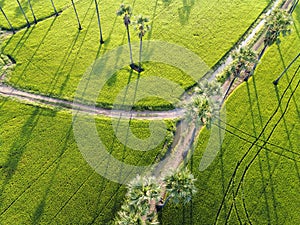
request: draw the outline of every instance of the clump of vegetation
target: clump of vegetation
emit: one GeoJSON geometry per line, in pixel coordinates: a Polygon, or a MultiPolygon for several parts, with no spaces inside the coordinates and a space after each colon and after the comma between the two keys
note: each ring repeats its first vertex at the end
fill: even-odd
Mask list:
{"type": "Polygon", "coordinates": [[[192,98],[190,102],[189,102],[184,106],[185,110],[185,119],[189,124],[193,123],[195,125],[195,129],[201,126],[207,126],[209,129],[214,115],[218,114],[220,108],[221,92],[220,85],[216,82],[212,82],[204,81],[200,86],[200,88],[195,89],[195,94],[192,98]]]}
{"type": "Polygon", "coordinates": [[[3,54],[2,51],[1,45],[2,43],[2,36],[3,34],[1,30],[0,31],[0,81],[3,80],[6,74],[10,73],[14,66],[14,62],[12,62],[12,61],[8,56],[3,54]]]}
{"type": "Polygon", "coordinates": [[[125,201],[115,221],[115,225],[132,224],[139,224],[144,225],[149,224],[159,224],[157,217],[156,212],[162,209],[166,205],[169,200],[178,205],[182,200],[185,204],[191,201],[192,197],[197,191],[195,185],[196,180],[187,168],[178,170],[165,178],[161,184],[155,177],[144,177],[138,176],[128,184],[128,190],[125,201]],[[161,190],[166,190],[165,193],[161,190]],[[151,207],[155,205],[155,208],[151,207]]]}

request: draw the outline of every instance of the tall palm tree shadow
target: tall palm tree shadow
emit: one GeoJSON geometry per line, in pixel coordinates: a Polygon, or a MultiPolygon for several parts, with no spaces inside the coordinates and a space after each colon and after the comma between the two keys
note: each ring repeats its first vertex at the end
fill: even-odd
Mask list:
{"type": "MultiPolygon", "coordinates": [[[[262,166],[262,162],[260,159],[260,155],[258,155],[259,157],[259,163],[262,177],[262,181],[269,180],[269,183],[267,182],[264,183],[264,188],[267,188],[268,185],[271,188],[272,204],[273,211],[275,218],[276,221],[278,221],[278,215],[276,205],[278,204],[276,200],[275,193],[274,182],[272,177],[271,164],[270,156],[268,151],[263,151],[265,152],[266,162],[268,169],[268,174],[266,178],[264,178],[264,172],[262,166]]],[[[262,118],[262,112],[258,95],[256,80],[255,76],[252,76],[253,85],[255,93],[255,97],[257,102],[257,107],[259,118],[260,127],[262,128],[266,126],[268,126],[268,124],[265,125],[262,118]]],[[[271,222],[271,218],[270,209],[269,203],[267,201],[267,196],[265,196],[266,208],[268,215],[269,222],[271,222]]],[[[264,133],[262,136],[264,142],[265,140],[266,142],[266,137],[264,133]]]]}
{"type": "MultiPolygon", "coordinates": [[[[252,101],[251,94],[249,84],[250,83],[246,82],[247,88],[248,96],[250,107],[251,116],[254,135],[257,138],[260,132],[260,127],[257,127],[254,113],[253,109],[254,109],[253,99],[252,101]]],[[[259,198],[264,197],[265,209],[266,209],[267,217],[269,224],[271,221],[271,215],[270,208],[268,200],[267,192],[263,192],[260,196],[259,198]]],[[[259,155],[258,161],[262,183],[265,189],[267,186],[267,179],[264,174],[263,167],[263,163],[261,158],[259,155]]],[[[255,91],[256,101],[258,106],[257,107],[259,116],[260,124],[261,128],[263,126],[262,121],[260,108],[259,103],[255,80],[255,78],[253,75],[253,83],[255,87],[255,91]]],[[[244,207],[248,218],[250,221],[249,213],[250,215],[254,212],[255,208],[253,208],[251,213],[248,209],[247,211],[245,200],[243,198],[244,207]]],[[[265,138],[263,135],[263,139],[265,140],[265,138]]],[[[259,149],[258,145],[256,149],[259,149]]]]}
{"type": "Polygon", "coordinates": [[[41,217],[43,216],[47,201],[47,198],[53,187],[56,176],[59,171],[60,161],[61,161],[61,157],[65,152],[67,150],[69,139],[70,141],[70,136],[72,133],[72,128],[73,130],[72,124],[67,131],[65,136],[64,139],[64,143],[62,139],[62,145],[61,150],[59,154],[59,156],[48,168],[50,168],[53,164],[55,161],[56,165],[55,168],[50,180],[48,181],[49,185],[48,185],[40,202],[36,207],[35,211],[33,212],[32,221],[32,225],[40,224],[41,217]]]}
{"type": "MultiPolygon", "coordinates": [[[[297,147],[293,145],[291,138],[291,132],[288,128],[288,124],[286,120],[285,115],[284,114],[283,121],[283,122],[287,137],[288,146],[291,150],[295,149],[295,151],[297,147]]],[[[278,103],[280,106],[280,110],[282,114],[284,113],[284,109],[281,103],[280,98],[280,92],[277,86],[275,86],[275,90],[278,103]]],[[[296,157],[294,153],[292,154],[293,156],[295,169],[297,173],[299,179],[300,181],[300,169],[296,160],[296,157]]],[[[279,153],[281,153],[281,157],[284,152],[284,150],[283,150],[279,153]]],[[[279,163],[279,158],[277,164],[278,165],[279,163]]]]}
{"type": "Polygon", "coordinates": [[[54,93],[53,92],[58,81],[58,75],[60,71],[64,69],[67,64],[67,63],[69,59],[72,54],[72,51],[79,37],[80,32],[77,32],[73,40],[70,44],[70,45],[65,54],[53,77],[52,80],[49,85],[49,89],[45,93],[50,95],[54,93]]]}
{"type": "MultiPolygon", "coordinates": [[[[60,86],[60,90],[59,91],[58,96],[61,96],[68,83],[70,79],[70,76],[76,63],[76,61],[78,57],[86,38],[87,34],[95,15],[95,13],[94,13],[90,20],[89,24],[84,32],[84,35],[82,39],[81,43],[71,64],[69,71],[65,74],[65,78],[63,82],[60,86]]],[[[72,51],[77,42],[78,39],[81,32],[82,31],[77,31],[75,38],[73,41],[73,44],[71,44],[69,49],[70,49],[69,53],[65,53],[68,54],[64,64],[63,63],[62,69],[62,71],[65,67],[68,61],[68,60],[72,54],[72,51]]],[[[91,1],[89,6],[88,9],[84,15],[83,20],[82,18],[82,23],[84,22],[87,16],[91,6],[93,3],[93,1],[91,1]]],[[[53,89],[54,89],[57,83],[57,78],[56,81],[53,87],[53,89]]],[[[60,68],[60,66],[57,71],[56,75],[57,77],[60,68]]]]}
{"type": "Polygon", "coordinates": [[[180,8],[178,10],[179,19],[181,24],[183,25],[188,23],[191,11],[193,6],[194,6],[195,0],[183,0],[183,6],[180,8]]]}
{"type": "MultiPolygon", "coordinates": [[[[16,138],[9,151],[7,160],[3,166],[4,175],[4,179],[0,190],[0,194],[1,198],[4,198],[3,194],[5,190],[6,184],[7,186],[14,175],[16,171],[20,161],[21,160],[24,153],[31,138],[31,136],[34,130],[37,125],[41,115],[41,109],[37,107],[23,125],[19,134],[19,137],[16,138]]],[[[13,200],[8,206],[4,206],[0,204],[1,208],[3,208],[2,212],[0,212],[0,216],[1,215],[13,204],[15,200],[13,200]]]]}
{"type": "MultiPolygon", "coordinates": [[[[287,68],[287,66],[284,60],[283,55],[281,49],[279,45],[277,45],[278,51],[280,55],[281,60],[283,67],[283,68],[287,68]]],[[[300,117],[300,110],[296,99],[294,95],[292,98],[293,98],[293,102],[296,108],[299,119],[300,117]]],[[[288,71],[285,74],[287,82],[290,83],[291,81],[288,71]]],[[[290,84],[289,88],[291,92],[293,91],[291,86],[290,84]]]]}
{"type": "Polygon", "coordinates": [[[48,35],[54,24],[57,18],[58,17],[54,17],[54,18],[51,23],[49,27],[45,33],[37,47],[31,56],[28,60],[17,80],[15,83],[15,85],[18,85],[19,82],[25,74],[34,57],[42,45],[48,35]]]}

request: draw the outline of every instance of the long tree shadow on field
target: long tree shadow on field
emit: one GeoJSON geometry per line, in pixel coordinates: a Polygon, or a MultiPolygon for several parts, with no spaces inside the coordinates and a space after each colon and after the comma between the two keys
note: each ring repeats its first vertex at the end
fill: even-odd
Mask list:
{"type": "MultiPolygon", "coordinates": [[[[110,147],[107,151],[108,151],[110,155],[114,152],[115,148],[115,144],[117,144],[117,134],[119,130],[121,123],[122,118],[122,114],[121,113],[117,121],[115,131],[115,135],[113,135],[110,147]]],[[[114,109],[114,110],[123,109],[125,106],[125,102],[127,97],[129,86],[130,85],[133,74],[133,70],[130,70],[128,80],[125,89],[124,98],[123,96],[122,104],[118,105],[114,109]]],[[[101,208],[103,209],[97,211],[94,215],[94,217],[90,224],[94,224],[97,220],[103,211],[105,207],[101,208]]],[[[107,185],[108,181],[104,181],[102,186],[104,186],[102,190],[99,194],[98,203],[97,201],[96,205],[100,205],[101,203],[101,196],[107,185]]],[[[117,201],[117,198],[111,210],[114,212],[118,211],[120,207],[120,202],[117,201]]],[[[120,183],[114,195],[118,194],[119,191],[122,186],[120,183]]],[[[108,171],[110,162],[105,162],[107,163],[105,175],[108,171]]],[[[114,196],[111,197],[111,198],[105,205],[109,204],[111,200],[114,196]]],[[[126,149],[126,142],[124,145],[124,149],[126,149]]],[[[123,154],[123,162],[126,157],[125,158],[123,154]]],[[[121,168],[120,170],[120,174],[122,172],[121,168]]],[[[107,161],[107,159],[106,159],[102,161],[107,161]]],[[[116,173],[118,172],[117,170],[116,173]]]]}
{"type": "MultiPolygon", "coordinates": [[[[283,121],[284,127],[286,134],[287,138],[288,146],[290,149],[291,150],[295,149],[295,151],[297,147],[295,146],[293,146],[293,144],[291,140],[291,132],[288,127],[288,124],[286,120],[285,115],[284,114],[283,121]]],[[[280,111],[282,115],[284,112],[284,108],[282,106],[280,99],[280,92],[277,86],[275,86],[276,98],[277,96],[278,103],[280,106],[280,111]]],[[[297,161],[295,159],[295,154],[292,154],[294,159],[294,164],[297,175],[300,181],[300,170],[297,161]]],[[[276,164],[275,167],[279,165],[279,159],[276,164]]],[[[281,153],[282,154],[284,153],[284,149],[281,153]]],[[[275,171],[275,168],[274,169],[275,171]]]]}
{"type": "MultiPolygon", "coordinates": [[[[49,95],[53,94],[53,92],[57,84],[58,80],[59,72],[64,70],[65,66],[66,66],[69,59],[72,53],[72,51],[79,37],[80,32],[77,32],[74,38],[69,47],[65,53],[65,54],[61,62],[53,76],[52,80],[49,85],[49,89],[46,92],[47,95],[49,95]]],[[[53,74],[49,74],[50,76],[53,74]]]]}
{"type": "MultiPolygon", "coordinates": [[[[275,195],[274,180],[273,182],[271,164],[269,153],[268,151],[263,151],[265,152],[266,162],[268,170],[268,174],[267,178],[264,178],[264,171],[262,166],[262,162],[260,154],[258,156],[259,163],[261,176],[262,176],[263,188],[265,188],[269,186],[271,190],[271,200],[269,200],[273,203],[268,203],[268,198],[267,193],[264,193],[265,200],[266,204],[266,209],[268,213],[268,222],[271,223],[270,210],[271,209],[270,205],[272,204],[273,212],[275,217],[275,221],[278,222],[277,203],[278,205],[275,195]],[[266,180],[267,182],[264,181],[266,180]]],[[[262,112],[260,104],[256,82],[256,78],[254,75],[252,78],[256,101],[257,103],[257,110],[259,117],[260,129],[263,129],[264,126],[268,126],[263,123],[262,115],[262,112]]],[[[266,139],[266,138],[265,134],[263,134],[263,140],[265,143],[266,139]]]]}
{"type": "MultiPolygon", "coordinates": [[[[37,180],[42,176],[43,176],[46,171],[53,165],[56,164],[54,171],[52,174],[51,179],[48,181],[47,179],[48,185],[46,189],[45,189],[43,197],[41,199],[40,203],[37,205],[35,210],[32,215],[32,225],[40,224],[41,222],[40,220],[43,215],[47,201],[48,196],[52,189],[54,184],[54,179],[55,179],[58,172],[59,172],[60,162],[64,153],[66,152],[72,131],[73,127],[72,128],[72,124],[67,131],[65,136],[62,141],[62,146],[58,156],[47,168],[47,169],[42,172],[36,180],[37,180]]],[[[61,211],[59,210],[57,214],[56,215],[61,211]]]]}
{"type": "MultiPolygon", "coordinates": [[[[261,127],[263,127],[263,121],[262,123],[261,113],[260,109],[258,96],[255,83],[255,79],[253,75],[253,83],[255,87],[255,95],[257,106],[258,113],[259,115],[260,125],[261,126],[257,127],[254,112],[254,105],[251,94],[249,84],[247,81],[246,83],[248,95],[248,98],[250,106],[251,117],[252,121],[253,131],[256,138],[258,137],[261,127]]],[[[259,162],[260,173],[262,181],[262,187],[263,189],[267,186],[268,182],[268,178],[265,178],[264,172],[263,169],[263,161],[259,154],[258,158],[259,162]]],[[[263,193],[264,198],[265,208],[266,210],[268,223],[271,223],[270,206],[269,207],[268,197],[266,192],[263,193]]],[[[249,210],[247,210],[245,199],[243,199],[244,210],[247,217],[249,223],[251,224],[251,218],[250,220],[249,210]]],[[[265,140],[265,136],[263,134],[263,141],[265,140]]],[[[250,214],[252,214],[255,209],[256,208],[254,208],[250,214]]],[[[257,150],[259,150],[259,148],[257,145],[257,150]]]]}
{"type": "MultiPolygon", "coordinates": [[[[280,55],[281,60],[283,67],[283,68],[287,68],[286,64],[283,57],[280,46],[278,45],[277,44],[278,51],[280,55]]],[[[293,98],[293,102],[295,106],[299,117],[300,117],[300,110],[298,106],[297,101],[295,97],[296,96],[291,97],[293,98]]],[[[288,72],[286,72],[285,75],[287,81],[289,84],[291,80],[290,79],[288,72]]],[[[291,86],[290,84],[289,88],[291,92],[293,91],[291,86]]],[[[300,61],[299,59],[296,61],[300,61]]]]}
{"type": "Polygon", "coordinates": [[[22,36],[20,36],[16,34],[11,36],[8,41],[6,41],[5,45],[3,47],[3,51],[5,50],[8,45],[9,45],[12,40],[17,39],[18,39],[18,41],[15,45],[13,50],[8,54],[17,56],[19,52],[23,47],[26,42],[29,38],[32,32],[35,28],[35,26],[30,27],[32,28],[27,29],[23,32],[22,36]]]}
{"type": "Polygon", "coordinates": [[[51,23],[49,27],[45,33],[37,47],[31,56],[28,60],[22,71],[22,72],[18,78],[15,84],[16,86],[21,79],[22,79],[25,74],[27,70],[27,69],[32,62],[33,59],[36,54],[39,50],[49,33],[53,26],[57,18],[58,17],[54,17],[54,18],[51,23]]]}
{"type": "Polygon", "coordinates": [[[188,23],[191,11],[193,6],[194,6],[195,0],[183,0],[183,3],[182,1],[183,6],[180,8],[178,10],[179,19],[181,24],[183,25],[188,23]]]}
{"type": "MultiPolygon", "coordinates": [[[[4,196],[3,196],[6,186],[7,186],[14,175],[16,170],[23,155],[31,138],[31,136],[34,130],[38,123],[40,116],[41,112],[41,108],[36,108],[24,124],[19,134],[19,137],[16,137],[16,138],[10,149],[8,154],[8,158],[6,162],[3,166],[3,173],[5,177],[3,181],[3,183],[0,190],[0,198],[2,199],[6,197],[4,196]]],[[[0,200],[1,213],[0,211],[0,216],[6,212],[14,203],[18,199],[14,199],[7,205],[1,205],[2,200],[1,202],[0,200]]],[[[21,194],[25,192],[23,191],[21,194]]]]}

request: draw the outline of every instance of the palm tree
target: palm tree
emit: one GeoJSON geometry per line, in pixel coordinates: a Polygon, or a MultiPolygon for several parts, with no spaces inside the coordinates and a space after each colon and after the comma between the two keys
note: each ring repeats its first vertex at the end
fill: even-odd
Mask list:
{"type": "Polygon", "coordinates": [[[212,117],[212,109],[210,106],[209,98],[207,96],[198,94],[193,96],[191,100],[185,107],[185,118],[188,124],[192,123],[195,124],[195,129],[205,125],[210,126],[212,117]]]}
{"type": "Polygon", "coordinates": [[[7,16],[1,6],[0,9],[0,10],[3,15],[8,23],[13,33],[14,34],[15,34],[15,30],[9,20],[7,16]]]}
{"type": "Polygon", "coordinates": [[[292,23],[292,19],[290,15],[285,11],[282,9],[278,9],[273,11],[267,19],[267,30],[264,41],[265,45],[270,46],[275,43],[279,45],[281,41],[280,39],[280,35],[281,33],[284,37],[291,33],[291,29],[289,27],[292,23]]]}
{"type": "Polygon", "coordinates": [[[144,19],[144,17],[140,15],[140,17],[139,15],[134,23],[135,26],[135,30],[139,31],[138,32],[138,36],[140,40],[140,44],[139,59],[139,67],[138,72],[142,72],[143,70],[141,66],[142,56],[142,50],[143,44],[142,46],[143,37],[145,36],[146,32],[150,30],[150,27],[148,23],[150,22],[149,18],[145,17],[144,19]]]}
{"type": "Polygon", "coordinates": [[[185,169],[179,170],[175,173],[171,175],[166,177],[164,180],[166,183],[166,189],[167,193],[170,197],[171,201],[177,204],[183,199],[184,205],[192,200],[192,195],[196,193],[197,191],[195,184],[196,179],[194,177],[191,173],[186,167],[185,169]]]}
{"type": "Polygon", "coordinates": [[[51,0],[52,6],[54,10],[56,16],[58,16],[59,15],[54,4],[53,0],[51,0]]]}
{"type": "Polygon", "coordinates": [[[76,8],[75,4],[73,0],[71,0],[73,6],[74,12],[75,12],[78,24],[78,29],[81,30],[82,30],[82,28],[79,18],[76,8]]]}
{"type": "Polygon", "coordinates": [[[138,224],[142,225],[143,223],[142,217],[135,212],[130,208],[128,204],[126,204],[122,206],[122,211],[118,212],[118,215],[115,221],[115,224],[118,225],[127,225],[138,224]]]}
{"type": "Polygon", "coordinates": [[[233,84],[236,79],[241,77],[242,76],[245,78],[251,76],[253,70],[253,66],[257,63],[257,54],[252,51],[251,49],[247,49],[241,48],[239,52],[237,52],[232,56],[234,61],[233,62],[231,66],[226,72],[227,73],[226,77],[232,77],[232,79],[228,89],[227,90],[224,96],[223,101],[224,101],[228,94],[233,84]]]}
{"type": "Polygon", "coordinates": [[[104,42],[102,33],[101,20],[99,9],[98,5],[97,0],[95,0],[96,11],[98,20],[98,24],[100,32],[100,44],[103,44],[104,42]]]}
{"type": "Polygon", "coordinates": [[[32,13],[32,15],[34,19],[34,23],[37,24],[37,20],[34,13],[30,0],[28,0],[28,2],[30,9],[32,13]]]}
{"type": "Polygon", "coordinates": [[[128,192],[127,196],[129,204],[134,207],[135,207],[136,211],[139,212],[140,215],[144,216],[148,214],[150,209],[150,204],[151,200],[159,201],[160,197],[160,186],[156,181],[154,177],[145,177],[137,176],[135,179],[128,184],[128,192]]]}
{"type": "Polygon", "coordinates": [[[17,0],[17,2],[22,13],[25,19],[27,24],[27,28],[31,27],[30,26],[29,20],[28,19],[19,1],[20,0],[17,0]]]}
{"type": "Polygon", "coordinates": [[[124,24],[126,28],[127,32],[128,43],[130,52],[130,66],[133,70],[135,67],[135,65],[133,61],[132,52],[131,42],[130,37],[129,26],[131,23],[130,19],[132,12],[132,10],[130,6],[125,6],[125,5],[123,2],[120,6],[119,10],[117,11],[117,15],[119,16],[123,16],[124,24]]]}
{"type": "MultiPolygon", "coordinates": [[[[257,61],[254,65],[252,71],[255,71],[257,65],[267,48],[267,47],[273,45],[275,42],[278,46],[281,42],[280,37],[280,35],[285,36],[289,35],[291,32],[290,26],[292,23],[292,18],[285,10],[281,9],[275,9],[266,19],[266,28],[267,30],[264,39],[264,46],[258,57],[257,61]]],[[[249,79],[250,75],[246,76],[244,80],[246,81],[249,79]]]]}
{"type": "Polygon", "coordinates": [[[156,181],[154,177],[144,177],[138,176],[127,185],[128,190],[125,202],[121,209],[115,222],[117,224],[143,224],[141,225],[150,224],[158,224],[153,212],[150,212],[150,207],[151,201],[158,201],[160,198],[160,193],[161,189],[159,184],[156,181]]]}

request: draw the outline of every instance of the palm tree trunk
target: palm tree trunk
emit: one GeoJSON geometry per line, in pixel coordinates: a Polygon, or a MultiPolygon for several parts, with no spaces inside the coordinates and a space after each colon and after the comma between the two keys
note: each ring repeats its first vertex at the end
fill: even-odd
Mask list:
{"type": "Polygon", "coordinates": [[[103,44],[104,42],[102,33],[101,20],[99,9],[98,5],[97,0],[95,0],[96,12],[97,12],[98,24],[100,32],[100,44],[103,44]]]}
{"type": "Polygon", "coordinates": [[[82,28],[79,18],[75,5],[73,0],[71,0],[74,10],[74,12],[75,12],[78,24],[78,29],[81,30],[82,30],[82,28]]]}
{"type": "Polygon", "coordinates": [[[1,6],[0,9],[0,10],[8,23],[13,33],[14,35],[15,33],[15,31],[13,27],[5,13],[2,8],[1,6]]]}
{"type": "Polygon", "coordinates": [[[54,4],[53,0],[51,0],[52,6],[54,10],[56,16],[58,16],[59,15],[54,4]]]}
{"type": "Polygon", "coordinates": [[[299,2],[299,0],[295,0],[293,4],[288,13],[291,14],[292,14],[299,2]]]}
{"type": "Polygon", "coordinates": [[[28,0],[28,2],[30,9],[32,13],[32,15],[34,19],[34,23],[37,24],[37,20],[34,13],[30,0],[28,0]]]}
{"type": "Polygon", "coordinates": [[[156,204],[156,211],[158,212],[162,210],[166,205],[170,199],[171,197],[172,196],[168,196],[164,203],[156,204]]]}
{"type": "Polygon", "coordinates": [[[130,38],[129,25],[126,25],[127,35],[128,39],[128,43],[130,52],[130,65],[133,66],[134,64],[132,54],[131,39],[130,38]]]}
{"type": "Polygon", "coordinates": [[[143,35],[140,34],[140,44],[139,59],[139,72],[142,72],[143,71],[142,66],[142,56],[143,42],[143,35]]]}
{"type": "Polygon", "coordinates": [[[27,26],[29,29],[30,25],[29,20],[28,19],[19,1],[20,0],[17,0],[17,2],[21,11],[24,16],[25,19],[27,23],[27,26]]]}
{"type": "Polygon", "coordinates": [[[249,76],[248,74],[244,79],[244,81],[248,81],[248,80],[251,75],[251,73],[252,75],[254,71],[255,71],[258,64],[265,52],[268,46],[269,45],[265,44],[264,47],[260,53],[258,57],[258,59],[256,63],[254,65],[252,69],[252,74],[251,72],[249,76]]]}

